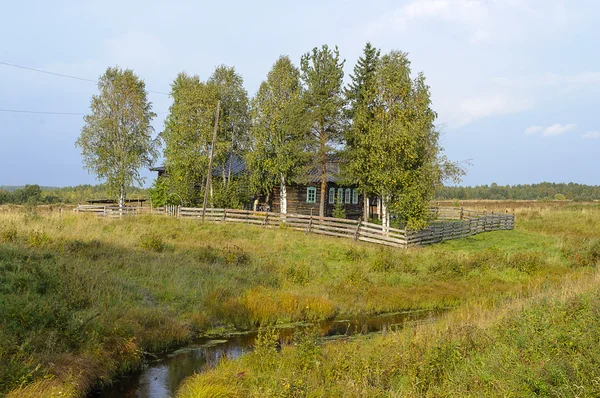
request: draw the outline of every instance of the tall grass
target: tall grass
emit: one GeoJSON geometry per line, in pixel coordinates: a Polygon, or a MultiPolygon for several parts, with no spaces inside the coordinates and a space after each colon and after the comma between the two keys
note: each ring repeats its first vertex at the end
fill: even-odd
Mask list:
{"type": "MultiPolygon", "coordinates": [[[[476,299],[503,302],[510,298],[529,296],[538,287],[558,286],[565,277],[589,272],[598,262],[598,246],[591,230],[598,227],[599,207],[588,206],[547,211],[524,210],[514,231],[501,231],[424,248],[393,250],[347,240],[310,235],[294,231],[225,224],[202,224],[193,220],[146,217],[113,220],[81,215],[2,212],[0,216],[0,322],[0,393],[35,396],[38,391],[57,389],[77,397],[97,383],[108,383],[116,375],[139,367],[145,355],[185,344],[196,335],[259,327],[271,324],[320,320],[342,315],[376,313],[412,309],[457,306],[476,299]],[[574,224],[575,234],[559,226],[563,223],[574,224]]],[[[289,378],[289,391],[303,391],[307,383],[289,378]]],[[[243,376],[240,382],[245,391],[250,391],[243,376]]],[[[369,361],[360,355],[352,360],[369,361]]]]}

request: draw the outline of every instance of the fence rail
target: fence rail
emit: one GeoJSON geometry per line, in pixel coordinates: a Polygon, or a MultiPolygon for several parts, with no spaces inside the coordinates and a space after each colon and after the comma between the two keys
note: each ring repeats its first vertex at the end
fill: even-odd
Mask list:
{"type": "Polygon", "coordinates": [[[420,245],[427,245],[453,239],[458,239],[485,232],[514,229],[514,215],[505,213],[491,213],[468,210],[460,208],[445,208],[441,207],[429,208],[433,220],[429,226],[421,230],[405,230],[362,221],[295,214],[284,214],[269,212],[232,209],[208,208],[203,215],[202,209],[176,206],[169,206],[156,208],[144,207],[127,207],[121,208],[112,206],[80,205],[73,210],[77,213],[90,213],[107,217],[121,217],[148,214],[182,218],[195,218],[210,222],[226,222],[251,224],[267,227],[284,227],[305,232],[346,238],[389,246],[403,248],[420,245]]]}

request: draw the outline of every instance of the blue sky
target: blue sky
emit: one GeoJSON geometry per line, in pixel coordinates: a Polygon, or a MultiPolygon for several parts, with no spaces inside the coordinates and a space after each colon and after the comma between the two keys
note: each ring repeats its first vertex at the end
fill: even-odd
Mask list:
{"type": "MultiPolygon", "coordinates": [[[[97,79],[109,65],[131,68],[146,81],[148,89],[168,93],[171,82],[181,70],[207,78],[218,64],[234,66],[243,77],[248,94],[253,95],[279,54],[288,54],[297,65],[302,54],[321,44],[337,45],[346,61],[347,79],[367,39],[385,52],[396,48],[409,53],[414,72],[423,71],[429,83],[446,153],[454,161],[472,160],[462,184],[514,184],[546,181],[600,184],[600,39],[600,3],[595,1],[523,0],[435,0],[375,1],[305,1],[301,2],[267,1],[241,2],[163,1],[96,1],[25,1],[3,4],[0,61],[90,79],[97,79]]],[[[58,186],[97,182],[82,167],[80,152],[74,145],[83,123],[82,116],[31,114],[0,112],[0,185],[36,184],[58,186]]],[[[0,65],[0,109],[86,113],[96,88],[93,83],[68,79],[0,65]]],[[[153,123],[158,134],[171,102],[168,95],[149,94],[158,117],[153,123]]]]}

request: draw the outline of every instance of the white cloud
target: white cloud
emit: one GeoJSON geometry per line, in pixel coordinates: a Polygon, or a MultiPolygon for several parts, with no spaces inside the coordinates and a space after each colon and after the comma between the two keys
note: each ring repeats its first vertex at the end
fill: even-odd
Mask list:
{"type": "Polygon", "coordinates": [[[547,127],[537,126],[531,126],[526,129],[525,132],[526,135],[532,135],[536,134],[541,133],[542,136],[548,136],[546,137],[554,136],[558,136],[563,134],[569,131],[574,129],[577,125],[571,123],[564,125],[557,123],[547,127]]]}
{"type": "Polygon", "coordinates": [[[490,96],[480,96],[466,99],[461,102],[459,106],[460,116],[458,122],[459,125],[465,125],[484,118],[501,115],[517,113],[531,108],[531,103],[527,100],[514,98],[506,95],[499,94],[490,96]]]}
{"type": "Polygon", "coordinates": [[[542,31],[554,31],[562,29],[572,21],[573,15],[564,5],[562,1],[534,0],[412,0],[391,12],[387,12],[377,20],[366,26],[365,33],[370,36],[392,31],[403,31],[410,27],[429,21],[454,25],[467,33],[470,43],[479,44],[497,39],[521,39],[542,31]]]}
{"type": "Polygon", "coordinates": [[[585,139],[600,139],[600,131],[590,131],[582,135],[582,138],[585,139]]]}
{"type": "Polygon", "coordinates": [[[571,130],[575,128],[575,124],[570,124],[564,125],[558,124],[554,124],[554,125],[547,127],[542,133],[542,135],[547,136],[556,136],[564,134],[566,132],[571,130]]]}
{"type": "Polygon", "coordinates": [[[542,131],[544,128],[541,126],[530,126],[525,130],[525,134],[528,135],[532,135],[542,131]]]}

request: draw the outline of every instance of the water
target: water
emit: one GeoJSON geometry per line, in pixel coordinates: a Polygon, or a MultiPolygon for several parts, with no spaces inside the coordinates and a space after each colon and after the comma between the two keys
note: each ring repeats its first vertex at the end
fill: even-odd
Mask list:
{"type": "MultiPolygon", "coordinates": [[[[202,339],[186,347],[169,354],[161,356],[149,361],[141,371],[129,374],[108,388],[92,393],[89,397],[104,398],[112,397],[149,398],[161,398],[173,396],[182,381],[188,376],[201,372],[206,368],[213,367],[224,357],[235,359],[243,354],[251,351],[256,337],[256,333],[248,333],[217,340],[202,339]]],[[[357,317],[345,320],[341,319],[321,323],[317,325],[324,340],[343,338],[358,334],[385,333],[389,331],[398,330],[408,323],[436,318],[440,311],[419,311],[398,313],[369,317],[357,317]]],[[[290,343],[295,330],[307,326],[296,326],[278,328],[281,343],[286,344],[290,343]]]]}

